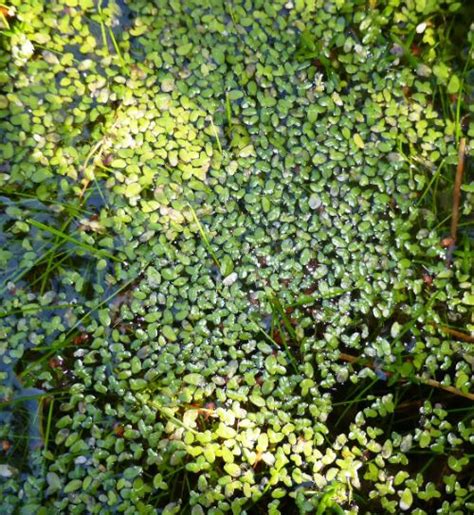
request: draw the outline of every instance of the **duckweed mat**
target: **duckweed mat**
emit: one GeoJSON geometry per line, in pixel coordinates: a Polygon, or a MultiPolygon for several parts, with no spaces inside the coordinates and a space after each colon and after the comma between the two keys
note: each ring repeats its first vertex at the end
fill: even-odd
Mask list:
{"type": "Polygon", "coordinates": [[[472,7],[452,0],[273,0],[126,0],[14,0],[0,6],[0,381],[0,513],[200,514],[361,513],[465,514],[474,511],[473,457],[473,176],[472,157],[474,85],[472,7]]]}

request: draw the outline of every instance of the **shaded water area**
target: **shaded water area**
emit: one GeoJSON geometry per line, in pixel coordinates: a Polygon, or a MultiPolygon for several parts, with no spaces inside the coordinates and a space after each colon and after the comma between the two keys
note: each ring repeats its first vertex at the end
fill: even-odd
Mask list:
{"type": "Polygon", "coordinates": [[[472,336],[473,216],[472,103],[474,91],[472,8],[455,2],[364,2],[156,1],[17,1],[12,9],[0,6],[1,43],[0,58],[0,482],[2,513],[204,513],[461,513],[472,508],[472,336]],[[460,198],[459,222],[452,230],[453,199],[460,198]],[[463,169],[461,190],[454,182],[463,169]]]}

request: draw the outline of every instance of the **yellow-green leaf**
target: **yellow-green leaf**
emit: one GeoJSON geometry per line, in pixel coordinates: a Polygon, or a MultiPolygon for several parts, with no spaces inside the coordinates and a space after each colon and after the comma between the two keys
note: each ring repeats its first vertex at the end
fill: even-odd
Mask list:
{"type": "Polygon", "coordinates": [[[353,136],[354,143],[355,143],[358,148],[363,149],[365,146],[365,144],[361,136],[357,133],[356,132],[353,136]]]}

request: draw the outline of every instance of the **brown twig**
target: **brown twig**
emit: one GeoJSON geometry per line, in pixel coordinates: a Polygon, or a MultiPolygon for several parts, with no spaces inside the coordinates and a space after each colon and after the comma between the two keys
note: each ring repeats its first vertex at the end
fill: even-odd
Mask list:
{"type": "Polygon", "coordinates": [[[458,223],[459,223],[459,210],[461,194],[461,187],[463,178],[465,158],[465,150],[466,142],[465,138],[461,138],[459,145],[458,156],[458,160],[454,186],[453,191],[453,199],[451,221],[450,238],[451,242],[447,250],[447,254],[446,261],[449,267],[453,258],[454,249],[456,244],[458,223]]]}
{"type": "Polygon", "coordinates": [[[425,379],[417,378],[423,383],[430,386],[441,389],[459,396],[462,396],[469,399],[474,401],[474,393],[467,392],[463,392],[459,389],[451,386],[446,386],[435,380],[431,379],[425,379]]]}
{"type": "Polygon", "coordinates": [[[414,407],[420,407],[423,405],[423,401],[421,400],[416,400],[412,401],[408,401],[397,405],[396,408],[397,411],[406,409],[410,409],[414,407]]]}
{"type": "MultiPolygon", "coordinates": [[[[446,386],[435,380],[431,379],[425,379],[418,376],[414,376],[417,380],[426,385],[446,391],[455,395],[461,396],[469,399],[474,401],[474,393],[467,392],[467,393],[457,388],[450,386],[446,386]]],[[[339,358],[340,360],[348,362],[352,364],[356,364],[360,359],[359,357],[355,356],[345,353],[340,353],[339,358]]],[[[364,365],[372,369],[376,367],[371,363],[367,363],[364,365]]],[[[393,372],[384,371],[389,376],[393,375],[393,372]]]]}
{"type": "MultiPolygon", "coordinates": [[[[355,356],[347,354],[348,353],[341,352],[339,355],[339,359],[350,363],[355,363],[359,361],[359,358],[355,356]]],[[[370,368],[373,368],[371,365],[370,368]]]]}
{"type": "Polygon", "coordinates": [[[474,343],[474,336],[471,335],[457,330],[442,326],[440,330],[445,333],[455,337],[466,342],[474,343]]]}

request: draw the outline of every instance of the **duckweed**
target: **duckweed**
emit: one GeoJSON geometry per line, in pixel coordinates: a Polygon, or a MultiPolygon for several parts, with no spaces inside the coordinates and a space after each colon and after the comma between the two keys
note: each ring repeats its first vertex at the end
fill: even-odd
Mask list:
{"type": "Polygon", "coordinates": [[[465,25],[470,9],[455,1],[295,1],[59,0],[13,0],[0,8],[0,205],[0,404],[0,487],[3,513],[270,513],[466,513],[472,510],[472,335],[472,120],[474,31],[465,25]],[[453,184],[461,138],[468,143],[456,246],[446,264],[453,184]]]}

